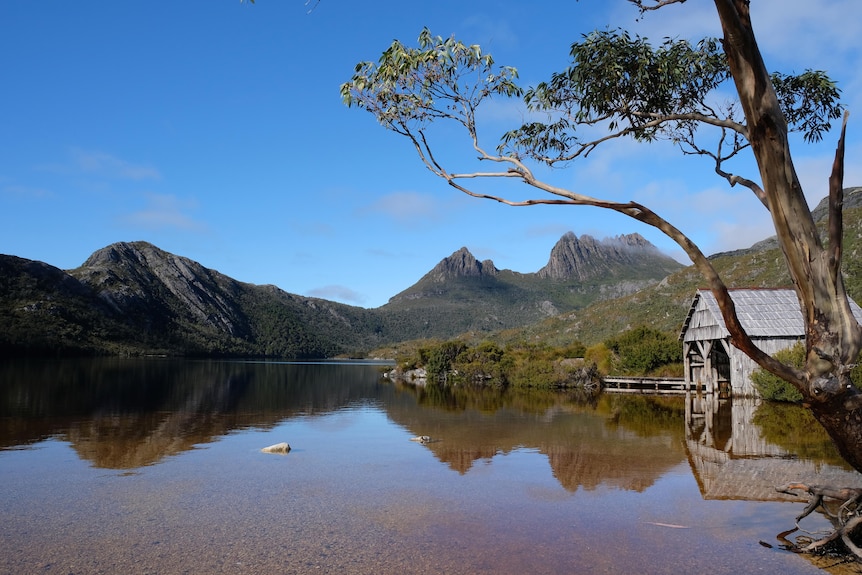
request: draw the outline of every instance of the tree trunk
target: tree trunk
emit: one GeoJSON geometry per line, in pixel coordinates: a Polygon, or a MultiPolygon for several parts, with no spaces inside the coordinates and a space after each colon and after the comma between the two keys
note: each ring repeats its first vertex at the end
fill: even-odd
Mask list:
{"type": "Polygon", "coordinates": [[[723,44],[745,116],[753,152],[757,161],[769,211],[799,300],[805,323],[807,357],[804,379],[790,381],[803,394],[804,400],[835,442],[844,458],[858,470],[862,471],[862,400],[859,391],[850,383],[848,371],[862,349],[862,330],[852,314],[840,271],[841,257],[841,216],[843,176],[843,133],[830,180],[830,246],[824,247],[804,195],[791,158],[787,125],[752,30],[748,0],[715,0],[724,35],[723,44]]]}

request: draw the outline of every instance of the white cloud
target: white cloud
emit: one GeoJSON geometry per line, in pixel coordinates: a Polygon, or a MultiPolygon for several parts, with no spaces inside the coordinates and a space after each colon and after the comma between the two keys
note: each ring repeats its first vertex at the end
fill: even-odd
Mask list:
{"type": "Polygon", "coordinates": [[[150,179],[159,180],[161,176],[157,169],[147,166],[137,165],[103,152],[74,148],[70,151],[75,168],[83,172],[107,178],[138,180],[150,179]]]}
{"type": "Polygon", "coordinates": [[[778,54],[785,54],[807,67],[806,60],[814,62],[829,62],[841,54],[858,56],[858,39],[862,29],[862,4],[857,0],[761,0],[751,4],[752,22],[762,49],[778,54]]]}
{"type": "Polygon", "coordinates": [[[364,303],[366,298],[361,294],[345,286],[339,285],[327,285],[309,290],[307,294],[310,297],[314,297],[334,301],[348,302],[356,304],[364,303]]]}
{"type": "Polygon", "coordinates": [[[398,223],[414,224],[422,220],[438,220],[441,216],[441,207],[438,201],[432,196],[415,192],[394,192],[378,198],[374,203],[366,207],[362,211],[382,214],[398,223]]]}
{"type": "Polygon", "coordinates": [[[119,219],[123,224],[152,230],[170,228],[188,231],[201,232],[207,229],[206,225],[193,219],[184,212],[197,208],[197,203],[190,200],[182,200],[172,195],[167,195],[150,193],[145,195],[147,205],[141,210],[123,216],[119,219]]]}

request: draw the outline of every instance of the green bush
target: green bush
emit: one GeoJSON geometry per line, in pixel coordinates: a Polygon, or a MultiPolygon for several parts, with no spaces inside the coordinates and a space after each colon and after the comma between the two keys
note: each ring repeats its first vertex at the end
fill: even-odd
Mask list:
{"type": "Polygon", "coordinates": [[[595,364],[599,372],[603,375],[609,374],[612,368],[613,352],[603,343],[598,343],[586,349],[584,356],[587,362],[595,364]]]}
{"type": "Polygon", "coordinates": [[[505,386],[507,382],[507,372],[509,368],[509,362],[504,350],[494,343],[490,342],[484,342],[475,347],[467,348],[461,351],[452,364],[452,368],[457,374],[457,379],[465,383],[484,385],[490,385],[500,387],[505,386]]]}
{"type": "MultiPolygon", "coordinates": [[[[762,369],[758,369],[752,374],[751,379],[756,389],[764,399],[775,401],[792,402],[799,402],[803,399],[801,393],[789,383],[762,369]]],[[[805,358],[806,352],[804,343],[798,342],[792,347],[778,352],[774,355],[775,359],[802,370],[805,366],[805,358]]],[[[857,360],[857,365],[852,368],[849,375],[852,383],[858,388],[862,389],[862,355],[857,360]]]]}
{"type": "Polygon", "coordinates": [[[444,378],[452,371],[454,361],[466,348],[466,344],[460,341],[446,341],[428,351],[426,369],[429,377],[444,378]]]}
{"type": "Polygon", "coordinates": [[[404,356],[398,358],[398,365],[404,369],[423,367],[427,370],[429,380],[454,385],[493,387],[570,388],[580,387],[596,382],[599,376],[594,363],[580,359],[586,350],[580,342],[574,342],[560,349],[544,344],[523,344],[502,348],[492,341],[470,346],[460,340],[442,342],[434,342],[415,349],[408,350],[404,356]]]}
{"type": "MultiPolygon", "coordinates": [[[[756,369],[751,376],[752,383],[762,398],[773,401],[798,402],[802,401],[802,394],[788,382],[762,369],[756,369]]],[[[781,362],[800,369],[804,367],[806,350],[803,343],[799,342],[792,347],[775,353],[773,357],[781,362]]]]}
{"type": "Polygon", "coordinates": [[[666,333],[645,326],[641,326],[627,331],[620,335],[605,342],[605,346],[614,353],[613,371],[625,375],[647,375],[665,365],[682,362],[682,346],[676,338],[666,333]]]}

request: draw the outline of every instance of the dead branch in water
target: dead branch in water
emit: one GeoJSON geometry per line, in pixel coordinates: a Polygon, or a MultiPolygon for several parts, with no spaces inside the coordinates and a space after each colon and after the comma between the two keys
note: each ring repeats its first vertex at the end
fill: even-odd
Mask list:
{"type": "Polygon", "coordinates": [[[827,545],[840,539],[844,544],[849,552],[862,561],[862,549],[852,539],[852,534],[862,523],[862,509],[859,504],[862,500],[862,488],[858,488],[811,485],[798,482],[793,482],[775,488],[780,492],[796,495],[792,490],[801,490],[809,493],[809,500],[808,504],[801,514],[796,517],[796,527],[799,528],[799,522],[818,507],[822,508],[825,513],[832,521],[835,526],[834,530],[826,536],[796,549],[801,552],[814,552],[822,549],[827,545]],[[838,509],[834,514],[827,506],[823,500],[829,500],[841,503],[838,509]]]}

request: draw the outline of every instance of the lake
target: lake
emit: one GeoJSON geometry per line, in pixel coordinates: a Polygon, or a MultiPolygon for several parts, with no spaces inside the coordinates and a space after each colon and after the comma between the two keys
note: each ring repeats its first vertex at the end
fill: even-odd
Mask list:
{"type": "MultiPolygon", "coordinates": [[[[775,573],[792,574],[860,572],[856,564],[795,554],[782,548],[780,534],[792,528],[806,501],[775,492],[774,486],[793,480],[861,485],[859,475],[842,464],[826,438],[800,408],[703,397],[588,396],[572,393],[418,389],[385,381],[375,364],[104,359],[4,361],[0,374],[0,574],[350,574],[775,573]],[[293,449],[286,455],[262,453],[262,447],[287,441],[293,449]],[[432,437],[426,444],[410,440],[417,436],[432,437]]],[[[830,525],[821,513],[804,518],[801,527],[816,534],[830,525]]]]}

